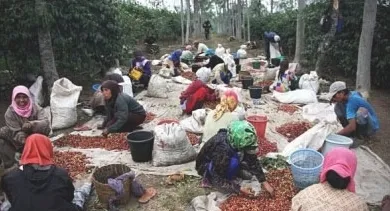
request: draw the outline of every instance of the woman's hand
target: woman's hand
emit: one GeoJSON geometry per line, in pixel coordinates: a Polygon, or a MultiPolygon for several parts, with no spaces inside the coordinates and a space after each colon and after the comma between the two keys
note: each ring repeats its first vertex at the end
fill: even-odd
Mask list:
{"type": "Polygon", "coordinates": [[[104,129],[102,133],[102,136],[106,138],[107,138],[107,137],[109,133],[107,129],[104,129]]]}
{"type": "Polygon", "coordinates": [[[29,122],[27,122],[23,124],[22,127],[22,131],[27,132],[29,132],[32,128],[32,124],[29,122]]]}
{"type": "Polygon", "coordinates": [[[249,187],[241,187],[240,190],[241,193],[246,196],[250,197],[254,197],[254,193],[255,194],[253,190],[249,187]]]}
{"type": "Polygon", "coordinates": [[[274,190],[268,182],[264,182],[263,185],[263,186],[267,192],[272,196],[270,197],[274,197],[274,190]]]}

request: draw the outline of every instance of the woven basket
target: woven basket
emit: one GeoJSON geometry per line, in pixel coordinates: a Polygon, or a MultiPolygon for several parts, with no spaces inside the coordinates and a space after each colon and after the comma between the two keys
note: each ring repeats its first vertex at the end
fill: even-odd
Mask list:
{"type": "MultiPolygon", "coordinates": [[[[131,171],[130,167],[120,164],[112,164],[105,166],[99,168],[93,173],[92,180],[96,190],[96,193],[101,204],[108,205],[109,199],[117,194],[107,183],[109,178],[115,178],[123,174],[131,171]]],[[[129,178],[128,180],[124,181],[124,193],[122,197],[119,202],[120,205],[124,205],[128,203],[130,199],[130,187],[132,182],[129,178]]]]}

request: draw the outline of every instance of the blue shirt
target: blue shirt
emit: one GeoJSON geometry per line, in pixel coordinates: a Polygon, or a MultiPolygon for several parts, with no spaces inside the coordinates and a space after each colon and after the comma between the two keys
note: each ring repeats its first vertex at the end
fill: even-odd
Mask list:
{"type": "Polygon", "coordinates": [[[371,117],[372,123],[372,127],[375,132],[379,129],[379,121],[375,112],[373,108],[367,101],[363,99],[359,93],[355,91],[352,91],[349,96],[346,105],[346,119],[348,120],[356,118],[358,109],[362,107],[368,110],[369,114],[370,119],[371,117]]]}
{"type": "Polygon", "coordinates": [[[171,54],[168,58],[175,63],[178,62],[180,62],[180,58],[182,54],[182,50],[177,50],[172,53],[171,54]]]}
{"type": "Polygon", "coordinates": [[[265,38],[269,40],[271,42],[276,42],[274,39],[275,35],[278,35],[274,32],[265,32],[264,34],[265,38]]]}

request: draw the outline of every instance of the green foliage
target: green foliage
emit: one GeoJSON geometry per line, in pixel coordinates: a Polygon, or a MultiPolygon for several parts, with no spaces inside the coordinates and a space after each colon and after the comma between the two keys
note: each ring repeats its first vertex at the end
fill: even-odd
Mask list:
{"type": "MultiPolygon", "coordinates": [[[[124,3],[114,0],[96,0],[90,1],[68,0],[60,0],[46,1],[46,7],[39,15],[35,10],[35,1],[0,0],[0,12],[2,16],[0,23],[2,27],[0,34],[0,52],[6,52],[10,70],[17,74],[22,75],[28,72],[40,73],[40,61],[37,34],[38,27],[46,27],[50,28],[57,69],[61,77],[67,77],[72,80],[87,79],[102,71],[106,70],[114,64],[114,59],[129,58],[129,54],[135,45],[141,43],[146,36],[154,36],[160,40],[176,40],[180,35],[180,15],[166,10],[151,9],[132,3],[124,3]],[[127,51],[122,50],[126,47],[127,51]]],[[[2,56],[1,60],[6,59],[2,56]]]]}
{"type": "MultiPolygon", "coordinates": [[[[362,23],[364,0],[356,1],[344,1],[340,6],[340,10],[344,19],[344,26],[341,32],[337,33],[330,45],[326,55],[325,68],[330,70],[329,74],[340,74],[347,77],[356,78],[358,52],[362,23]]],[[[390,69],[390,28],[388,24],[390,21],[390,8],[382,5],[378,5],[378,9],[372,51],[371,69],[372,77],[372,84],[381,87],[390,87],[389,78],[390,80],[390,72],[386,70],[390,69]]],[[[276,32],[281,35],[281,40],[284,52],[289,58],[294,57],[296,29],[296,11],[285,9],[284,11],[271,14],[263,13],[252,18],[251,31],[254,40],[262,40],[264,31],[270,30],[276,32]]],[[[318,56],[318,48],[323,39],[324,34],[320,29],[320,19],[328,7],[327,1],[307,5],[304,11],[305,19],[305,46],[303,54],[308,61],[310,66],[314,66],[318,56]]]]}

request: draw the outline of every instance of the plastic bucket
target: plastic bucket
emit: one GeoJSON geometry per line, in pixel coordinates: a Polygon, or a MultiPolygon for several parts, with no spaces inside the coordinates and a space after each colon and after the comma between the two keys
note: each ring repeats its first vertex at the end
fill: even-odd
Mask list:
{"type": "Polygon", "coordinates": [[[140,131],[135,131],[130,133],[127,135],[127,139],[130,149],[133,161],[136,162],[147,162],[151,160],[152,158],[152,153],[154,141],[154,136],[153,132],[149,131],[139,130],[140,131]]]}
{"type": "Polygon", "coordinates": [[[255,127],[256,131],[258,137],[263,138],[265,137],[266,128],[268,119],[267,116],[253,115],[255,116],[249,116],[245,119],[255,127]]]}
{"type": "Polygon", "coordinates": [[[281,60],[278,58],[272,58],[271,60],[271,64],[277,67],[278,66],[280,65],[281,60]]]}
{"type": "Polygon", "coordinates": [[[260,99],[261,97],[262,91],[262,87],[258,86],[251,86],[249,87],[250,97],[253,99],[260,99]]]}
{"type": "Polygon", "coordinates": [[[327,152],[331,151],[333,148],[340,147],[348,148],[349,149],[353,142],[354,141],[350,138],[336,134],[331,134],[326,137],[324,145],[322,149],[322,154],[325,156],[327,152]]]}
{"type": "Polygon", "coordinates": [[[242,84],[242,88],[244,89],[248,89],[250,85],[251,86],[252,86],[254,81],[252,77],[248,76],[244,77],[243,76],[241,80],[242,84]]]}
{"type": "Polygon", "coordinates": [[[252,64],[253,69],[260,69],[261,64],[260,61],[253,61],[252,64]]]}
{"type": "Polygon", "coordinates": [[[300,189],[303,189],[319,182],[319,178],[322,167],[323,166],[324,158],[322,154],[312,149],[299,149],[291,154],[289,160],[291,164],[291,169],[295,186],[300,189]]]}

